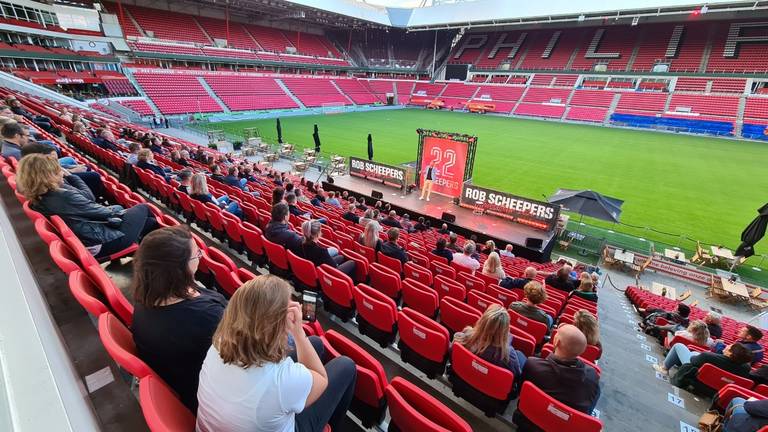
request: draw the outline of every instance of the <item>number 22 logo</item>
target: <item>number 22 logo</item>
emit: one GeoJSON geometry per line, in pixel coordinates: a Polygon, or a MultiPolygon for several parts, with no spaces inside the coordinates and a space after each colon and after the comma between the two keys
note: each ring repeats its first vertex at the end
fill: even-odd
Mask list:
{"type": "Polygon", "coordinates": [[[435,165],[438,167],[442,166],[442,169],[438,169],[441,175],[445,177],[452,177],[453,175],[450,169],[455,165],[456,157],[456,153],[454,150],[450,149],[443,151],[437,147],[433,147],[430,152],[431,157],[435,161],[435,165]]]}

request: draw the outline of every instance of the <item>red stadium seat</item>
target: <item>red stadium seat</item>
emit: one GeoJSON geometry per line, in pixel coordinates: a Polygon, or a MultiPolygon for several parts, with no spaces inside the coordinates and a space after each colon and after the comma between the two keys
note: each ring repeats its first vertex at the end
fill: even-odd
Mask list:
{"type": "Polygon", "coordinates": [[[372,248],[363,245],[355,241],[353,250],[364,256],[370,265],[376,262],[376,251],[372,248]]]}
{"type": "Polygon", "coordinates": [[[754,398],[758,400],[766,399],[767,396],[756,391],[749,390],[736,384],[727,384],[720,389],[713,401],[713,405],[717,407],[721,413],[726,409],[731,400],[735,397],[740,397],[746,399],[754,398]]]}
{"type": "Polygon", "coordinates": [[[98,323],[98,329],[100,338],[105,348],[114,361],[130,374],[140,379],[150,375],[155,375],[151,368],[143,361],[139,357],[130,330],[124,325],[113,315],[107,312],[99,316],[98,323]]]}
{"type": "Polygon", "coordinates": [[[225,229],[227,235],[228,245],[233,249],[239,253],[243,253],[243,241],[241,229],[241,221],[235,216],[225,211],[221,213],[225,229]]]}
{"type": "Polygon", "coordinates": [[[533,336],[537,344],[541,344],[548,330],[547,326],[541,322],[533,320],[523,316],[512,310],[509,310],[510,318],[510,325],[514,327],[518,327],[533,336]]]}
{"type": "Polygon", "coordinates": [[[456,281],[460,283],[465,287],[468,292],[474,290],[481,292],[485,292],[485,288],[487,284],[481,279],[477,277],[464,272],[459,272],[456,277],[456,281]]]}
{"type": "Polygon", "coordinates": [[[482,312],[452,297],[443,297],[440,302],[440,322],[448,329],[451,334],[461,331],[468,326],[473,326],[482,315],[482,312]]]}
{"type": "Polygon", "coordinates": [[[185,432],[194,430],[196,420],[194,415],[178,398],[166,383],[156,375],[148,375],[141,379],[139,385],[139,401],[146,422],[151,432],[185,432]]]}
{"type": "Polygon", "coordinates": [[[435,291],[437,291],[438,295],[441,299],[444,297],[451,297],[463,302],[466,297],[465,287],[459,283],[449,279],[441,275],[435,276],[434,285],[435,291]]]}
{"type": "Polygon", "coordinates": [[[521,390],[518,407],[518,411],[527,419],[545,432],[565,431],[578,432],[598,432],[602,430],[602,422],[598,419],[573,409],[551,397],[538,388],[532,382],[524,382],[521,390]]]}
{"type": "Polygon", "coordinates": [[[401,261],[395,258],[390,257],[386,255],[379,251],[377,254],[377,262],[382,265],[394,271],[400,276],[403,272],[403,265],[401,261]]]}
{"type": "Polygon", "coordinates": [[[36,231],[42,240],[49,246],[55,240],[60,240],[60,238],[54,227],[48,220],[44,218],[40,218],[34,222],[34,226],[36,231]]]}
{"type": "Polygon", "coordinates": [[[394,341],[397,331],[397,307],[395,303],[391,298],[369,286],[359,283],[355,289],[354,296],[358,314],[357,318],[358,322],[358,330],[378,343],[384,348],[394,341]]]}
{"type": "Polygon", "coordinates": [[[264,249],[263,235],[261,230],[253,224],[246,222],[241,222],[240,227],[240,232],[242,236],[245,251],[253,264],[261,266],[264,264],[266,257],[264,249]]]}
{"type": "Polygon", "coordinates": [[[200,262],[204,264],[213,274],[215,281],[215,286],[223,291],[230,296],[243,284],[237,275],[237,267],[229,257],[216,248],[210,247],[202,256],[200,262]]]}
{"type": "Polygon", "coordinates": [[[75,270],[69,274],[69,287],[71,292],[75,298],[86,311],[95,317],[97,317],[106,312],[111,312],[102,299],[105,298],[103,294],[92,280],[81,270],[75,270]]]}
{"type": "Polygon", "coordinates": [[[433,280],[431,271],[426,268],[416,264],[412,262],[409,262],[404,265],[404,270],[405,278],[409,278],[417,281],[428,286],[432,286],[433,280]]]}
{"type": "Polygon", "coordinates": [[[408,254],[410,261],[416,264],[425,268],[429,268],[429,259],[420,253],[413,250],[408,250],[408,254]]]}
{"type": "Polygon", "coordinates": [[[494,298],[498,300],[503,304],[505,308],[510,306],[509,305],[513,302],[520,300],[516,293],[510,290],[504,288],[498,285],[488,285],[486,288],[485,293],[494,298]]]}
{"type": "Polygon", "coordinates": [[[528,357],[533,356],[537,345],[536,341],[533,336],[514,326],[510,326],[510,332],[512,336],[512,344],[515,349],[520,351],[528,357]]]}
{"type": "Polygon", "coordinates": [[[439,297],[434,289],[415,280],[411,279],[405,279],[402,283],[402,302],[404,307],[409,307],[430,318],[436,318],[439,303],[439,297]]]}
{"type": "Polygon", "coordinates": [[[317,268],[319,284],[320,284],[323,301],[324,309],[329,312],[337,316],[344,322],[346,322],[353,317],[355,312],[354,295],[354,284],[351,278],[339,270],[326,264],[324,264],[317,268]]]}
{"type": "Polygon", "coordinates": [[[62,271],[67,274],[80,269],[79,260],[73,251],[61,240],[53,240],[49,246],[49,252],[53,260],[62,271]]]}
{"type": "Polygon", "coordinates": [[[434,276],[441,275],[447,277],[448,279],[455,280],[456,278],[456,271],[449,266],[440,263],[436,261],[430,261],[430,268],[434,276]]]}
{"type": "Polygon", "coordinates": [[[290,271],[286,249],[281,245],[269,241],[266,237],[262,237],[265,252],[268,259],[269,267],[269,271],[272,273],[282,277],[286,277],[290,275],[290,271]]]}
{"type": "Polygon", "coordinates": [[[393,270],[379,263],[372,263],[369,268],[370,282],[370,286],[383,293],[394,300],[399,300],[401,293],[401,283],[400,274],[393,270]]]}
{"type": "Polygon", "coordinates": [[[499,300],[486,294],[476,290],[470,290],[467,295],[467,304],[479,310],[485,311],[491,304],[498,304],[503,306],[503,303],[499,300]]]}
{"type": "Polygon", "coordinates": [[[99,289],[106,298],[112,311],[114,311],[116,316],[127,326],[131,326],[132,322],[134,308],[132,304],[114,283],[107,273],[98,265],[93,265],[83,269],[86,273],[99,289]]]}
{"type": "Polygon", "coordinates": [[[400,338],[398,344],[402,360],[413,365],[424,373],[430,378],[434,378],[443,374],[447,360],[450,342],[450,336],[445,328],[428,317],[412,309],[406,307],[399,312],[398,321],[400,338]]]}
{"type": "Polygon", "coordinates": [[[335,331],[330,329],[324,336],[328,343],[338,354],[346,356],[353,360],[356,366],[357,374],[354,397],[351,410],[361,421],[364,427],[370,428],[382,421],[386,410],[386,402],[384,391],[388,382],[382,364],[364,349],[335,331]]]}
{"type": "Polygon", "coordinates": [[[472,432],[470,425],[453,411],[445,406],[436,399],[415,385],[400,377],[394,377],[387,388],[386,393],[390,416],[390,428],[395,427],[397,431],[444,432],[472,432]]]}
{"type": "Polygon", "coordinates": [[[288,260],[294,280],[294,285],[298,291],[303,291],[304,289],[308,289],[312,291],[318,291],[318,278],[315,265],[310,261],[296,255],[291,251],[287,250],[288,260]]]}
{"type": "Polygon", "coordinates": [[[499,413],[504,412],[512,396],[514,382],[515,378],[512,372],[507,369],[497,366],[472,353],[459,343],[455,343],[452,347],[451,360],[451,366],[448,374],[454,394],[465,399],[484,412],[486,416],[492,417],[499,413]]]}
{"type": "Polygon", "coordinates": [[[753,381],[747,378],[741,377],[721,369],[709,363],[703,365],[698,369],[697,376],[697,381],[715,392],[719,391],[720,389],[729,384],[734,384],[747,389],[751,389],[754,385],[753,381]]]}
{"type": "Polygon", "coordinates": [[[224,240],[225,231],[224,222],[222,215],[222,210],[214,204],[210,203],[204,203],[204,209],[209,226],[214,237],[222,241],[224,240]]]}
{"type": "Polygon", "coordinates": [[[358,283],[363,283],[367,282],[368,278],[369,264],[367,260],[360,254],[352,250],[348,249],[344,249],[341,253],[346,258],[355,262],[355,274],[353,279],[358,283]]]}

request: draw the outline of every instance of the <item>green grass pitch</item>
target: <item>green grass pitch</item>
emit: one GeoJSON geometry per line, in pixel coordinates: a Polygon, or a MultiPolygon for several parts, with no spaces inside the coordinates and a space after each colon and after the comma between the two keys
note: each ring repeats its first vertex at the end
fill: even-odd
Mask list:
{"type": "MultiPolygon", "coordinates": [[[[624,200],[622,222],[676,234],[684,234],[691,238],[736,248],[741,231],[756,214],[756,209],[766,202],[768,187],[768,143],[761,143],[511,118],[474,114],[405,109],[383,111],[281,118],[284,141],[303,147],[313,146],[312,126],[318,124],[324,153],[367,157],[366,137],[369,132],[373,135],[376,160],[393,164],[416,161],[417,127],[477,135],[478,141],[473,183],[535,199],[550,195],[559,188],[590,189],[624,200]]],[[[206,126],[239,135],[245,127],[258,127],[266,141],[276,142],[275,119],[217,123],[206,126]]],[[[616,226],[611,229],[651,239],[674,243],[674,237],[660,235],[647,230],[616,226]]]]}

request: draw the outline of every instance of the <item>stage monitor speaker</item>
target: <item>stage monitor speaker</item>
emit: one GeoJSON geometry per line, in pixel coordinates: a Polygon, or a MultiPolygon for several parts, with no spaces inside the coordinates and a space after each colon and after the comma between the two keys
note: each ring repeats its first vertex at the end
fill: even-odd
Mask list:
{"type": "Polygon", "coordinates": [[[441,218],[444,222],[451,223],[455,223],[456,219],[456,216],[448,212],[443,212],[441,218]]]}
{"type": "Polygon", "coordinates": [[[373,190],[372,189],[371,196],[375,199],[381,199],[383,198],[383,194],[381,191],[373,190]]]}
{"type": "Polygon", "coordinates": [[[540,249],[543,245],[543,240],[538,238],[526,238],[526,241],[525,246],[529,248],[538,249],[540,249]]]}

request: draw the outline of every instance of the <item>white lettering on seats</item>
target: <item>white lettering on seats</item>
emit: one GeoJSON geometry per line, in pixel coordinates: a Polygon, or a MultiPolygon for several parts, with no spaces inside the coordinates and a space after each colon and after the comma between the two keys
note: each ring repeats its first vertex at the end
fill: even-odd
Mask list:
{"type": "Polygon", "coordinates": [[[412,329],[413,334],[422,339],[426,339],[426,334],[414,328],[413,331],[412,329]]]}
{"type": "Polygon", "coordinates": [[[363,301],[363,305],[367,308],[371,310],[375,309],[374,308],[373,305],[365,301],[363,301]]]}
{"type": "Polygon", "coordinates": [[[527,328],[527,322],[523,320],[519,319],[517,319],[517,323],[523,326],[526,326],[527,328]]]}
{"type": "Polygon", "coordinates": [[[488,374],[488,368],[479,363],[475,360],[472,360],[472,367],[478,371],[479,372],[486,375],[488,374]]]}
{"type": "Polygon", "coordinates": [[[547,408],[547,411],[551,413],[565,421],[569,420],[571,415],[570,414],[559,409],[553,404],[550,403],[547,408]]]}
{"type": "Polygon", "coordinates": [[[325,284],[330,285],[332,285],[332,280],[326,277],[323,278],[323,279],[325,283],[325,284]]]}

